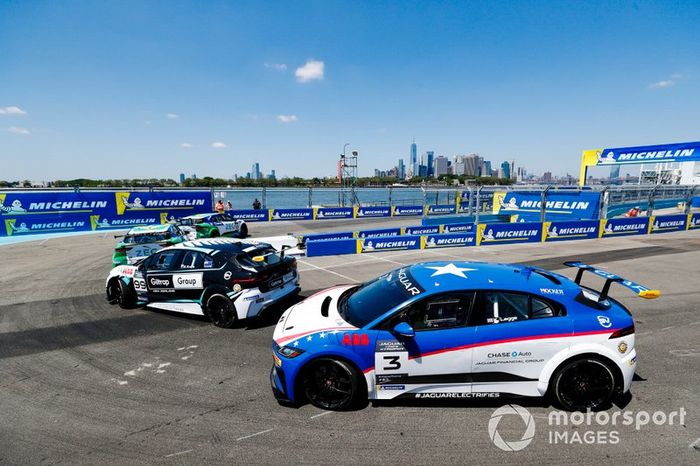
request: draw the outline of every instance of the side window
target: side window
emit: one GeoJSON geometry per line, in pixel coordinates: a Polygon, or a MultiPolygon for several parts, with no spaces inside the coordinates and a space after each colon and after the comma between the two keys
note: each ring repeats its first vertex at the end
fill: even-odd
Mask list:
{"type": "Polygon", "coordinates": [[[197,251],[186,251],[183,255],[179,268],[187,270],[190,269],[200,269],[204,268],[205,258],[205,254],[197,251]]]}
{"type": "Polygon", "coordinates": [[[555,311],[550,304],[542,300],[533,297],[531,300],[531,318],[533,319],[547,317],[551,317],[556,315],[555,311]]]}
{"type": "Polygon", "coordinates": [[[221,215],[214,215],[209,218],[209,223],[221,222],[221,215]]]}
{"type": "Polygon", "coordinates": [[[382,328],[389,330],[402,321],[409,323],[417,331],[423,331],[461,327],[466,325],[469,312],[474,300],[475,293],[464,293],[436,296],[424,299],[410,306],[388,321],[382,328]]]}
{"type": "Polygon", "coordinates": [[[171,270],[175,264],[175,259],[177,258],[179,251],[173,251],[166,251],[159,253],[152,258],[149,262],[148,269],[151,270],[171,270]]]}
{"type": "Polygon", "coordinates": [[[475,307],[470,318],[470,325],[483,325],[522,321],[529,319],[533,319],[557,316],[559,313],[556,307],[545,300],[536,298],[527,294],[496,291],[481,292],[479,305],[475,307]]]}
{"type": "Polygon", "coordinates": [[[223,214],[219,216],[224,221],[234,221],[235,219],[229,215],[227,214],[223,214]]]}

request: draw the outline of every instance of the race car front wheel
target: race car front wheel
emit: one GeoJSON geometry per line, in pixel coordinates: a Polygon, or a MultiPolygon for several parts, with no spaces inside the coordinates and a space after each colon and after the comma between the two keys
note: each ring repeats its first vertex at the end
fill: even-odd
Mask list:
{"type": "Polygon", "coordinates": [[[240,226],[239,233],[239,238],[246,238],[248,235],[248,229],[247,225],[243,224],[240,226]]]}
{"type": "Polygon", "coordinates": [[[363,394],[362,389],[363,385],[360,373],[351,365],[341,360],[327,358],[323,358],[313,362],[304,372],[305,376],[303,380],[304,386],[304,393],[311,404],[319,408],[329,410],[347,410],[356,406],[363,394]]]}
{"type": "Polygon", "coordinates": [[[116,303],[123,309],[130,309],[135,307],[137,299],[135,293],[131,287],[123,282],[121,279],[113,279],[110,283],[107,290],[107,298],[110,304],[116,303]]]}
{"type": "Polygon", "coordinates": [[[604,409],[608,407],[614,394],[615,386],[615,377],[610,368],[603,362],[597,359],[587,358],[572,361],[564,365],[556,374],[553,381],[553,393],[558,403],[564,408],[570,411],[580,411],[604,409]]]}
{"type": "Polygon", "coordinates": [[[237,318],[235,306],[231,300],[226,296],[219,293],[215,293],[208,297],[206,301],[206,313],[214,325],[223,328],[230,328],[235,325],[237,318]]]}

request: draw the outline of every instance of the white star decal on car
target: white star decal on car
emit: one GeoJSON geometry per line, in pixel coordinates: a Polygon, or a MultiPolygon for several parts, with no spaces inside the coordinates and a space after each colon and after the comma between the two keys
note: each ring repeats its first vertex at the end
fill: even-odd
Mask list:
{"type": "Polygon", "coordinates": [[[297,341],[294,342],[293,346],[298,347],[299,343],[298,339],[297,341]]]}
{"type": "Polygon", "coordinates": [[[305,339],[308,341],[312,341],[312,336],[310,335],[305,339]]]}
{"type": "Polygon", "coordinates": [[[324,338],[326,337],[326,333],[324,332],[320,333],[320,338],[324,338]]]}
{"type": "Polygon", "coordinates": [[[444,266],[429,266],[425,267],[436,271],[430,276],[432,277],[449,274],[463,278],[468,278],[463,272],[475,271],[478,269],[458,267],[453,264],[454,263],[450,263],[444,266]]]}

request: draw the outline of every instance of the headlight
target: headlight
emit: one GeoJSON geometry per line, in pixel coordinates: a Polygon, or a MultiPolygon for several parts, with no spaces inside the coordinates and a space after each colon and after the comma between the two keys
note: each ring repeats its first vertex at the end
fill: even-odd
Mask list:
{"type": "Polygon", "coordinates": [[[290,359],[298,356],[302,354],[304,351],[300,349],[286,346],[284,346],[279,348],[278,352],[283,356],[290,359]]]}

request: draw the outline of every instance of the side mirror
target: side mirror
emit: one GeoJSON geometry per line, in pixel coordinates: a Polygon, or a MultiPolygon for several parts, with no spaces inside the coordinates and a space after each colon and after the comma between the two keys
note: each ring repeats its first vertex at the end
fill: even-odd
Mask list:
{"type": "Polygon", "coordinates": [[[402,337],[411,338],[415,337],[415,332],[411,325],[406,322],[397,323],[393,329],[393,333],[397,335],[402,337]]]}

